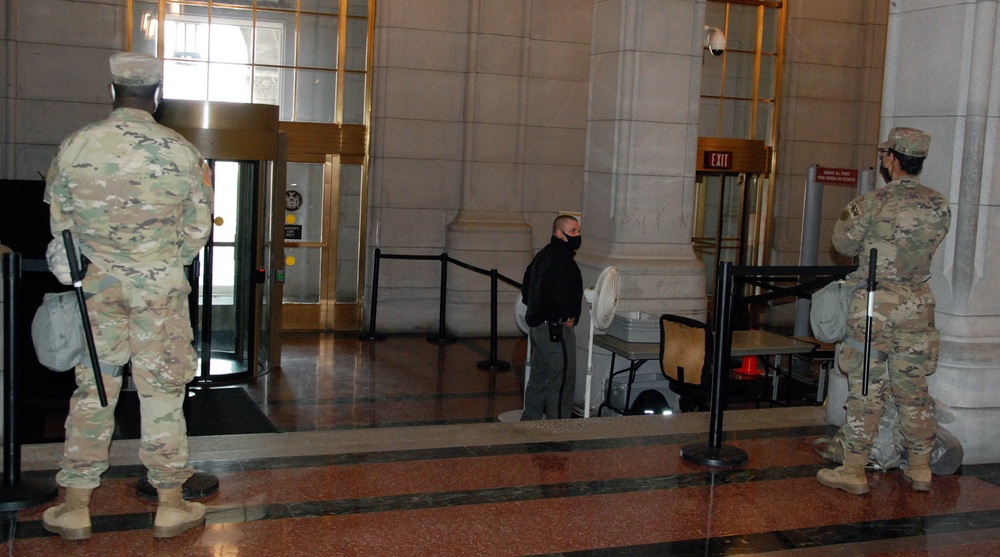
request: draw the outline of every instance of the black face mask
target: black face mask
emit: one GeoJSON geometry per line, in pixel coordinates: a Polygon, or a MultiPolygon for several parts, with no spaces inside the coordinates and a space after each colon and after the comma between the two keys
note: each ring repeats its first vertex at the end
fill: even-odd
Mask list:
{"type": "Polygon", "coordinates": [[[579,249],[581,245],[582,240],[582,236],[566,236],[568,247],[571,251],[575,251],[579,249]]]}
{"type": "Polygon", "coordinates": [[[892,176],[888,168],[881,164],[880,161],[879,168],[880,174],[886,184],[892,181],[892,176]]]}

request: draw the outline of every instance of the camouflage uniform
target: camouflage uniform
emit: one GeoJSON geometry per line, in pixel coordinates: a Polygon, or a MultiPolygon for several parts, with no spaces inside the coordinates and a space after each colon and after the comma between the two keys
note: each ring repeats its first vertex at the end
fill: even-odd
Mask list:
{"type": "MultiPolygon", "coordinates": [[[[872,334],[873,357],[871,361],[867,396],[861,396],[864,353],[845,344],[840,353],[840,367],[848,376],[850,394],[847,403],[847,421],[843,429],[845,450],[866,458],[876,438],[885,397],[893,397],[897,403],[905,448],[912,454],[928,454],[932,450],[937,424],[932,400],[928,393],[926,376],[935,372],[941,338],[934,324],[934,298],[928,285],[932,257],[950,227],[950,211],[946,198],[938,192],[921,184],[916,176],[904,175],[854,200],[847,207],[834,227],[833,244],[839,252],[848,256],[861,255],[859,268],[847,278],[855,283],[864,283],[868,274],[870,248],[877,249],[876,274],[877,288],[874,294],[872,334]]],[[[865,339],[867,315],[867,291],[863,286],[855,292],[850,305],[848,335],[861,342],[865,339]]],[[[908,133],[909,128],[895,128],[889,138],[908,133]]],[[[925,146],[913,156],[927,156],[925,146]]],[[[929,137],[919,132],[929,143],[929,137]]]]}
{"type": "MultiPolygon", "coordinates": [[[[147,111],[119,107],[105,120],[84,127],[63,142],[47,174],[45,201],[50,204],[50,227],[57,240],[65,228],[72,231],[90,265],[83,284],[101,365],[130,363],[142,413],[140,459],[149,470],[148,480],[157,489],[179,487],[193,472],[188,463],[188,444],[182,407],[186,384],[194,378],[197,357],[193,347],[187,295],[190,291],[183,269],[197,254],[209,236],[214,197],[207,167],[196,148],[177,133],[156,123],[147,111]]],[[[90,364],[76,367],[77,388],[72,398],[66,426],[66,443],[57,482],[64,487],[93,488],[100,484],[100,475],[109,467],[108,450],[114,426],[114,408],[121,388],[122,378],[103,373],[109,406],[101,408],[90,364]]]]}

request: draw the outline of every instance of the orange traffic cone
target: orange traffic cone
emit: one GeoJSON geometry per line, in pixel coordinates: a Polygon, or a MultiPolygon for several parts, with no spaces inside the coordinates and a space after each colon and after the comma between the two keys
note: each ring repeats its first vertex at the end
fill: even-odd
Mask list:
{"type": "Polygon", "coordinates": [[[739,373],[745,375],[762,375],[758,368],[756,356],[745,356],[742,360],[742,366],[736,371],[739,373]]]}

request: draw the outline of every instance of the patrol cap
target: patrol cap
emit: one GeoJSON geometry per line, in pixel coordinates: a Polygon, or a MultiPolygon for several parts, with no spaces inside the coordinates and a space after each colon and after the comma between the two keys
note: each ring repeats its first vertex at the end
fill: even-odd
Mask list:
{"type": "Polygon", "coordinates": [[[929,149],[930,136],[924,132],[915,128],[903,127],[895,127],[889,132],[887,140],[879,145],[879,149],[891,149],[901,154],[916,157],[927,157],[929,149]]]}
{"type": "Polygon", "coordinates": [[[110,66],[112,77],[112,83],[121,85],[134,86],[155,85],[162,82],[162,64],[158,59],[149,55],[135,52],[121,52],[110,56],[110,66]]]}

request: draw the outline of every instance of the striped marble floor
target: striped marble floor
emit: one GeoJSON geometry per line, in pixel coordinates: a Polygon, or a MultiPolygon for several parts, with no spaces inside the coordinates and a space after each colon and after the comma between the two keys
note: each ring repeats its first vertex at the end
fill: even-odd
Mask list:
{"type": "MultiPolygon", "coordinates": [[[[202,500],[208,506],[207,525],[168,540],[154,540],[150,529],[155,503],[134,489],[145,472],[136,459],[137,441],[115,441],[111,467],[91,504],[95,535],[89,540],[69,543],[41,528],[42,505],[6,515],[2,538],[8,555],[179,555],[202,556],[273,555],[415,556],[590,555],[679,555],[900,556],[945,555],[952,557],[1000,555],[1000,465],[965,465],[957,475],[934,477],[932,494],[914,493],[898,471],[870,474],[871,493],[860,497],[819,486],[813,475],[826,464],[811,450],[812,439],[833,434],[821,406],[729,411],[724,414],[724,444],[747,452],[748,464],[734,469],[704,467],[678,457],[683,445],[708,443],[709,414],[593,418],[529,423],[502,423],[491,417],[518,403],[514,384],[490,388],[490,381],[517,381],[474,369],[482,345],[461,345],[444,351],[424,341],[394,345],[392,339],[374,348],[360,344],[352,358],[342,345],[297,347],[281,371],[249,390],[283,433],[191,438],[192,460],[198,470],[219,477],[220,491],[202,500]],[[288,377],[295,366],[332,370],[288,377]],[[513,389],[512,401],[501,403],[513,389]]],[[[24,476],[52,477],[62,448],[58,443],[23,446],[24,476]]]]}

